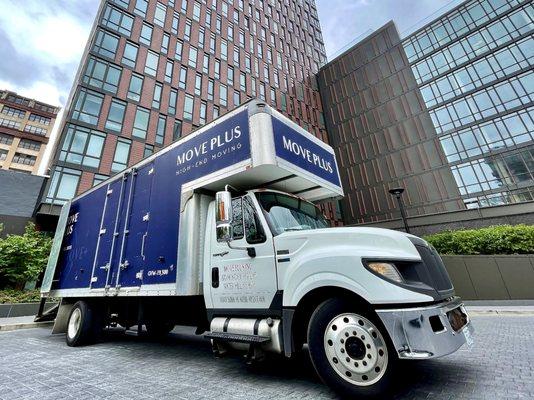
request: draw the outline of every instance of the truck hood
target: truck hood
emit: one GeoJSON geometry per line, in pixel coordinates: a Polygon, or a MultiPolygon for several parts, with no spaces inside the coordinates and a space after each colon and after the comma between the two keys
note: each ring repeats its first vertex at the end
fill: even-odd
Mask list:
{"type": "Polygon", "coordinates": [[[411,259],[419,259],[420,257],[410,238],[422,241],[423,240],[413,235],[402,232],[382,228],[364,227],[334,227],[328,228],[285,232],[275,237],[275,243],[278,250],[287,245],[291,253],[306,243],[312,242],[323,245],[328,243],[339,246],[347,245],[353,248],[361,248],[366,257],[391,257],[411,259]]]}

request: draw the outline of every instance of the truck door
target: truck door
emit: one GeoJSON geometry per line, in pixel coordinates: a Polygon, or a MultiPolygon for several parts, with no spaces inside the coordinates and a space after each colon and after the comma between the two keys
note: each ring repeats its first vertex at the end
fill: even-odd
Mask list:
{"type": "Polygon", "coordinates": [[[209,287],[213,308],[218,309],[269,309],[277,290],[277,284],[273,238],[270,231],[266,229],[264,223],[254,199],[249,195],[241,197],[232,200],[234,239],[231,243],[232,249],[225,243],[218,243],[216,238],[214,221],[209,221],[211,234],[210,258],[211,280],[209,287]],[[256,256],[250,256],[245,248],[252,248],[256,256]]]}
{"type": "Polygon", "coordinates": [[[99,231],[91,281],[91,289],[105,288],[111,268],[111,255],[116,239],[114,233],[115,225],[117,221],[118,212],[121,205],[122,180],[117,180],[112,182],[107,186],[106,197],[100,223],[100,227],[99,231]]]}

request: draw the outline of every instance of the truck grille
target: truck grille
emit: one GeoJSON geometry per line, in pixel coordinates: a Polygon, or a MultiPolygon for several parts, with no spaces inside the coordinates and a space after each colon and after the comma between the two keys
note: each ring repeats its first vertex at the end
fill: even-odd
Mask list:
{"type": "Polygon", "coordinates": [[[432,282],[424,282],[436,289],[440,294],[444,294],[441,292],[448,292],[453,290],[451,279],[450,279],[444,264],[436,250],[425,245],[416,244],[415,247],[420,255],[426,270],[432,282]]]}
{"type": "Polygon", "coordinates": [[[415,246],[422,260],[422,266],[425,270],[426,273],[419,274],[422,277],[426,275],[425,283],[438,291],[441,296],[451,296],[454,292],[453,286],[442,259],[434,248],[428,247],[424,241],[418,238],[409,238],[415,246]]]}

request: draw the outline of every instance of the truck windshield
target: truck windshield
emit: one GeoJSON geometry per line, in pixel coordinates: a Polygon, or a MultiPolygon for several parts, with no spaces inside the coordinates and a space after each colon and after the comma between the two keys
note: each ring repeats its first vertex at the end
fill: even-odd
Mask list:
{"type": "Polygon", "coordinates": [[[291,231],[326,228],[330,226],[325,218],[317,207],[311,203],[298,198],[278,193],[270,192],[257,192],[256,196],[264,211],[268,223],[275,236],[287,231],[291,231]]]}

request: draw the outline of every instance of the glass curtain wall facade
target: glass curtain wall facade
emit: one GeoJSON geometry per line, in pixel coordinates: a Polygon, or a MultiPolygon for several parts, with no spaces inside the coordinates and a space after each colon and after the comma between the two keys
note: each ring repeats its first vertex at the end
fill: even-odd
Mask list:
{"type": "MultiPolygon", "coordinates": [[[[104,0],[101,4],[67,107],[57,148],[51,164],[50,179],[44,200],[46,204],[58,205],[194,130],[252,98],[262,99],[323,140],[327,140],[321,104],[315,75],[325,60],[325,52],[314,0],[104,0]]],[[[329,218],[335,217],[335,209],[329,204],[322,207],[329,218]]]]}
{"type": "Polygon", "coordinates": [[[417,82],[466,207],[472,208],[528,201],[534,200],[534,4],[527,0],[470,0],[403,40],[403,45],[417,82]]]}

